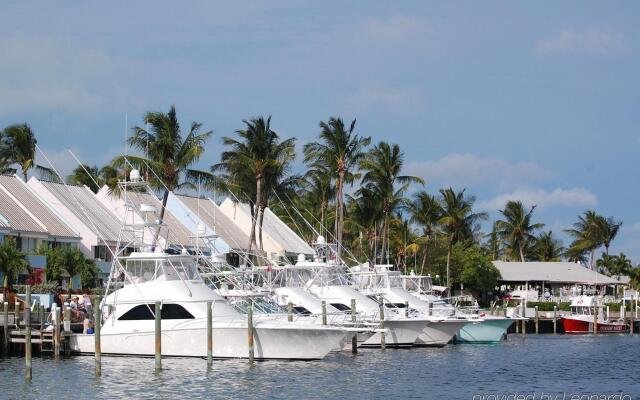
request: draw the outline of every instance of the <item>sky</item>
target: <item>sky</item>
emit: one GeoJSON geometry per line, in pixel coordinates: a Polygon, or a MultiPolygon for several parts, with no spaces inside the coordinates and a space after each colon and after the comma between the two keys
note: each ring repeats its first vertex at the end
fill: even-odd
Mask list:
{"type": "Polygon", "coordinates": [[[272,126],[283,137],[298,137],[298,148],[318,135],[318,122],[333,116],[357,120],[356,132],[373,140],[399,143],[406,156],[405,172],[425,178],[427,192],[450,186],[477,196],[477,208],[490,212],[492,220],[508,199],[517,199],[537,207],[534,218],[569,242],[563,233],[586,208],[624,221],[622,228],[610,251],[626,253],[636,263],[640,262],[640,216],[636,208],[639,196],[640,107],[640,3],[632,1],[608,2],[575,1],[555,2],[456,1],[438,2],[420,0],[399,2],[343,1],[215,1],[6,2],[0,14],[0,127],[19,122],[30,123],[44,152],[57,168],[68,173],[76,164],[67,151],[68,147],[85,163],[103,165],[124,151],[125,129],[141,123],[146,111],[166,111],[174,103],[183,127],[196,120],[215,133],[197,167],[206,168],[218,161],[223,137],[242,127],[242,119],[272,115],[272,126]]]}

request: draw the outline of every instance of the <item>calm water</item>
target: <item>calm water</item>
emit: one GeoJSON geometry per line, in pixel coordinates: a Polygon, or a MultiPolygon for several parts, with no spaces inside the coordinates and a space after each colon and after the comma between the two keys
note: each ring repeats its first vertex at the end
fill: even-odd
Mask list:
{"type": "Polygon", "coordinates": [[[0,398],[19,399],[42,399],[163,398],[170,399],[193,398],[305,398],[417,398],[472,399],[474,394],[510,394],[515,391],[545,393],[572,393],[627,393],[634,399],[640,398],[638,371],[640,364],[640,336],[598,336],[529,335],[525,338],[511,334],[508,341],[493,345],[458,345],[435,349],[388,350],[384,352],[373,350],[361,351],[356,357],[346,353],[334,354],[320,362],[261,362],[252,367],[242,361],[214,361],[213,370],[206,371],[206,361],[199,359],[163,359],[163,372],[155,375],[153,358],[133,358],[103,357],[103,377],[95,379],[93,357],[84,356],[57,361],[33,357],[33,383],[27,386],[23,381],[23,359],[0,359],[0,398]]]}

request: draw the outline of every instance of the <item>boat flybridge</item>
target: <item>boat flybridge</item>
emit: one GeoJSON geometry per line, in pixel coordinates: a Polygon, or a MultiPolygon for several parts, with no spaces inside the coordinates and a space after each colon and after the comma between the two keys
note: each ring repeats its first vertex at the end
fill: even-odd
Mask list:
{"type": "MultiPolygon", "coordinates": [[[[381,326],[380,304],[377,298],[368,297],[354,288],[348,278],[346,265],[341,262],[336,254],[334,245],[326,243],[321,235],[313,246],[316,253],[312,261],[308,260],[301,253],[295,265],[289,265],[272,268],[276,273],[270,281],[270,286],[273,293],[273,299],[282,306],[291,303],[302,312],[315,313],[323,300],[330,313],[352,314],[352,301],[355,300],[358,319],[371,326],[381,326]]],[[[406,347],[414,345],[415,341],[431,320],[418,315],[408,315],[393,307],[384,307],[384,332],[377,331],[367,337],[358,337],[361,346],[370,347],[380,347],[382,333],[384,333],[386,346],[406,347]]]]}
{"type": "Polygon", "coordinates": [[[507,331],[516,320],[523,319],[518,317],[504,317],[487,314],[481,311],[477,306],[465,308],[459,307],[434,294],[431,276],[410,274],[410,275],[400,275],[401,286],[408,292],[415,297],[429,304],[435,315],[448,315],[466,318],[470,321],[460,329],[456,335],[456,341],[460,342],[477,343],[497,342],[506,337],[507,331]]]}
{"type": "MultiPolygon", "coordinates": [[[[168,356],[205,357],[207,353],[207,306],[212,305],[213,356],[217,358],[245,358],[249,357],[247,316],[240,312],[205,284],[198,270],[196,258],[184,249],[176,254],[168,254],[166,244],[171,242],[167,227],[157,221],[155,206],[149,204],[133,205],[127,201],[127,191],[149,192],[148,184],[141,180],[138,172],[131,171],[131,181],[119,183],[127,207],[122,231],[132,232],[131,239],[118,243],[105,297],[100,305],[103,314],[101,341],[103,354],[151,356],[155,350],[155,302],[161,302],[162,353],[168,356]],[[159,238],[164,238],[165,246],[161,248],[159,238]]],[[[349,333],[343,328],[296,321],[291,322],[266,315],[257,315],[253,318],[255,359],[298,359],[302,360],[321,359],[331,351],[340,347],[349,333]]],[[[94,338],[92,334],[74,334],[70,340],[73,352],[94,353],[94,338]]]]}
{"type": "Polygon", "coordinates": [[[415,314],[430,321],[416,341],[416,345],[441,347],[451,341],[461,328],[470,323],[483,321],[476,316],[456,314],[455,308],[442,306],[434,308],[434,304],[416,297],[404,288],[402,282],[402,276],[399,271],[393,271],[391,265],[375,265],[372,269],[368,262],[349,268],[350,280],[357,289],[364,294],[375,297],[383,296],[386,307],[395,309],[406,314],[415,314]]]}

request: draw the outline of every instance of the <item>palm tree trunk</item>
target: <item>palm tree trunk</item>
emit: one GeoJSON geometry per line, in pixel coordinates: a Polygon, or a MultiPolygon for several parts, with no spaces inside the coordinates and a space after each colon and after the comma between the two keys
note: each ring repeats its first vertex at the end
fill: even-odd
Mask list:
{"type": "Polygon", "coordinates": [[[422,261],[420,275],[424,275],[424,269],[426,264],[428,252],[428,236],[427,238],[427,242],[425,243],[424,254],[422,261]]]}
{"type": "Polygon", "coordinates": [[[381,262],[385,263],[385,258],[387,251],[387,242],[388,230],[387,223],[388,225],[387,217],[387,213],[385,210],[383,217],[383,224],[381,229],[382,235],[383,233],[382,243],[381,262]]]}
{"type": "Polygon", "coordinates": [[[28,178],[28,172],[27,170],[23,170],[23,176],[24,182],[27,182],[28,178]]]}
{"type": "MultiPolygon", "coordinates": [[[[163,195],[161,210],[160,211],[159,220],[159,224],[162,224],[165,213],[166,207],[168,200],[169,192],[166,188],[163,195]]],[[[159,238],[161,227],[162,226],[158,226],[154,235],[154,236],[152,244],[152,252],[154,252],[157,245],[157,242],[159,238]]]]}
{"type": "Polygon", "coordinates": [[[4,302],[8,302],[7,297],[8,290],[9,278],[8,274],[5,273],[4,275],[3,284],[3,296],[4,302]]]}
{"type": "Polygon", "coordinates": [[[258,232],[259,248],[262,252],[264,250],[263,243],[263,222],[265,207],[261,206],[258,209],[258,232]]]}
{"type": "Polygon", "coordinates": [[[446,273],[446,279],[448,296],[451,297],[452,295],[451,291],[450,278],[450,264],[452,252],[452,246],[453,244],[451,238],[449,241],[447,254],[446,273]]]}
{"type": "Polygon", "coordinates": [[[520,245],[519,248],[519,253],[521,262],[525,262],[524,252],[523,247],[523,245],[520,245]]]}
{"type": "Polygon", "coordinates": [[[250,236],[249,253],[253,247],[256,243],[256,226],[257,218],[259,213],[259,209],[262,196],[262,179],[259,174],[256,178],[256,192],[255,205],[252,209],[252,216],[250,236]],[[255,212],[253,210],[255,206],[255,212]]]}
{"type": "Polygon", "coordinates": [[[337,207],[336,214],[337,212],[336,229],[336,238],[337,242],[336,246],[337,254],[337,258],[336,262],[340,263],[341,248],[342,244],[343,224],[343,201],[344,203],[343,195],[344,173],[340,171],[337,184],[337,207]]]}

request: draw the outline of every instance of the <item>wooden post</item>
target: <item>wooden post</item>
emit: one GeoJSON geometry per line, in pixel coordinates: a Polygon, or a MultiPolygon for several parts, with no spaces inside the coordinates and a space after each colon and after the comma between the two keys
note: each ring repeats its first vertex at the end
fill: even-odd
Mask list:
{"type": "Polygon", "coordinates": [[[538,334],[539,334],[539,307],[537,306],[535,306],[535,333],[538,334]]]}
{"type": "Polygon", "coordinates": [[[213,343],[212,320],[212,304],[211,300],[206,302],[207,311],[206,316],[207,314],[207,366],[209,369],[212,365],[213,355],[213,343]]]}
{"type": "Polygon", "coordinates": [[[557,332],[557,307],[558,306],[554,305],[553,316],[553,333],[556,334],[557,332]]]}
{"type": "Polygon", "coordinates": [[[409,318],[409,302],[407,301],[405,301],[405,317],[409,318]]]}
{"type": "Polygon", "coordinates": [[[44,331],[45,323],[45,310],[44,305],[40,304],[39,307],[39,315],[40,327],[40,331],[42,332],[44,331]]]}
{"type": "Polygon", "coordinates": [[[625,326],[626,324],[626,305],[624,301],[620,309],[620,314],[619,312],[620,318],[625,326]]]}
{"type": "Polygon", "coordinates": [[[526,308],[524,304],[522,306],[522,313],[523,317],[522,322],[522,332],[523,338],[526,334],[526,321],[527,323],[526,316],[526,308]]]}
{"type": "Polygon", "coordinates": [[[608,304],[606,307],[606,318],[607,320],[611,320],[610,310],[610,306],[608,304]]]}
{"type": "Polygon", "coordinates": [[[288,305],[288,321],[291,322],[293,321],[293,306],[292,302],[289,302],[288,305]]]}
{"type": "Polygon", "coordinates": [[[58,361],[60,354],[61,329],[61,312],[60,308],[56,305],[54,313],[55,317],[54,338],[54,358],[58,361]]]}
{"type": "MultiPolygon", "coordinates": [[[[380,330],[384,329],[384,300],[382,296],[380,296],[379,299],[379,303],[380,330]]],[[[381,331],[380,334],[380,339],[381,349],[384,350],[386,349],[386,343],[385,332],[381,331]]]]}
{"type": "Polygon", "coordinates": [[[161,302],[156,300],[155,305],[155,371],[157,372],[161,371],[162,367],[161,362],[162,364],[161,357],[161,302]]]}
{"type": "MultiPolygon", "coordinates": [[[[356,309],[356,299],[351,299],[351,321],[354,325],[355,326],[357,314],[356,309]]],[[[357,332],[353,334],[352,341],[352,353],[357,353],[357,332]]]]}
{"type": "Polygon", "coordinates": [[[251,302],[248,309],[248,341],[249,361],[252,365],[254,361],[254,343],[253,320],[253,302],[251,302]]]}
{"type": "Polygon", "coordinates": [[[25,382],[30,383],[32,379],[32,353],[31,330],[31,286],[27,284],[26,289],[26,297],[24,314],[25,330],[25,382]]]}
{"type": "Polygon", "coordinates": [[[327,316],[326,305],[326,301],[323,300],[321,303],[322,311],[322,325],[327,325],[327,316]]]}
{"type": "Polygon", "coordinates": [[[71,309],[68,303],[64,303],[65,307],[64,312],[64,330],[65,334],[64,339],[65,344],[64,347],[65,356],[70,356],[70,347],[71,325],[71,309]]]}
{"type": "Polygon", "coordinates": [[[102,319],[100,301],[98,297],[95,302],[94,313],[94,328],[95,350],[95,373],[96,377],[101,377],[101,327],[102,319]]]}
{"type": "Polygon", "coordinates": [[[596,306],[594,308],[594,321],[593,325],[594,333],[596,336],[598,333],[598,308],[597,303],[596,306]]]}
{"type": "Polygon", "coordinates": [[[503,310],[503,316],[506,317],[507,317],[507,307],[508,306],[504,305],[503,310]]]}
{"type": "Polygon", "coordinates": [[[16,300],[14,306],[14,323],[17,329],[18,327],[19,329],[20,313],[20,305],[17,299],[16,300]]]}
{"type": "Polygon", "coordinates": [[[633,335],[634,333],[634,321],[635,319],[633,313],[631,313],[630,318],[630,335],[633,335]]]}
{"type": "Polygon", "coordinates": [[[8,356],[9,348],[9,329],[8,325],[9,307],[9,303],[5,301],[3,305],[3,354],[5,357],[8,356]]]}

